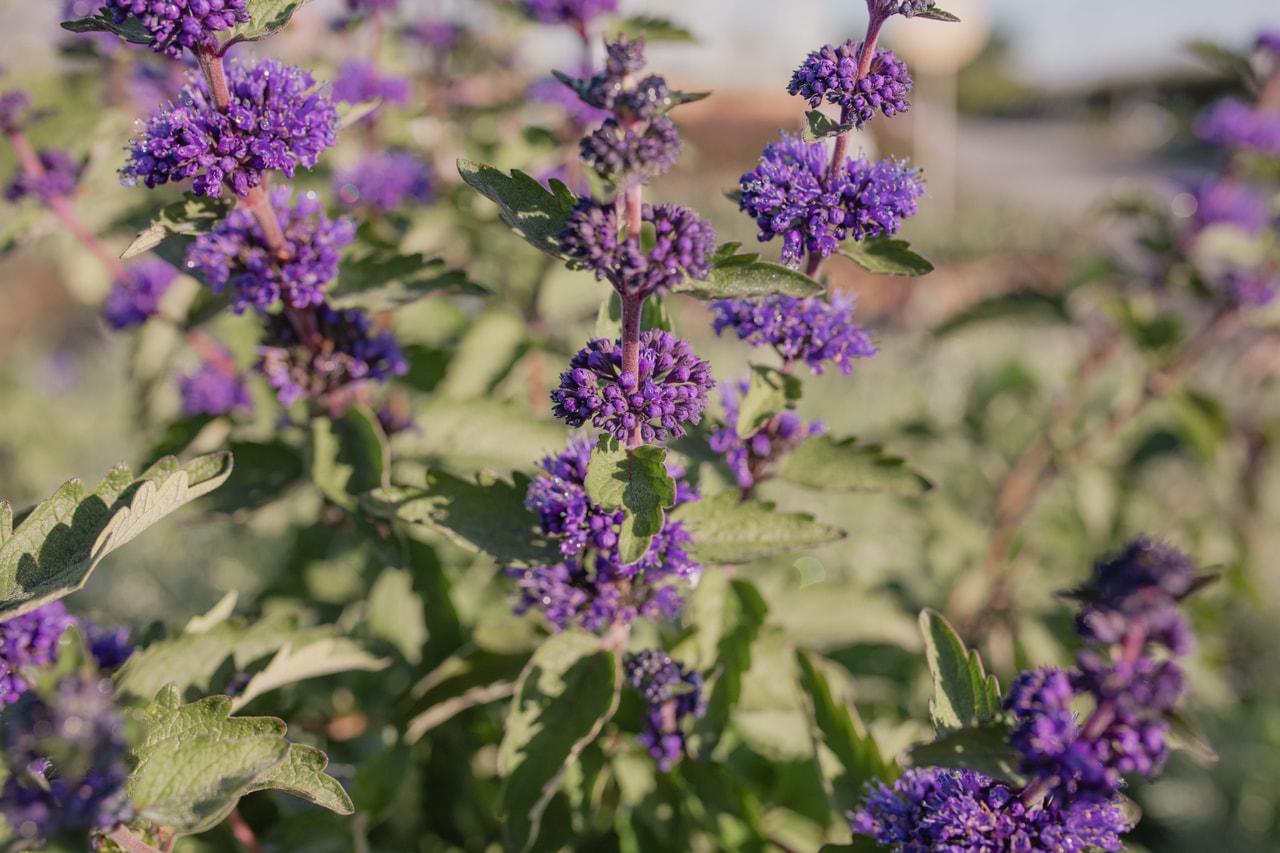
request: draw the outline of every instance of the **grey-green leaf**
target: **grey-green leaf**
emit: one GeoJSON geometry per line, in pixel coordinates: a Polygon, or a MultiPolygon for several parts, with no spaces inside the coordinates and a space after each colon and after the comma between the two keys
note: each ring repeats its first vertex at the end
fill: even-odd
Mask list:
{"type": "Polygon", "coordinates": [[[949,623],[937,612],[926,609],[920,614],[920,625],[925,641],[927,662],[933,678],[935,694],[930,706],[933,722],[939,734],[945,734],[993,717],[1000,712],[1000,690],[994,675],[987,676],[977,651],[970,651],[949,623]]]}
{"type": "Polygon", "coordinates": [[[114,23],[111,16],[100,13],[97,15],[70,21],[61,22],[62,28],[75,33],[107,32],[112,33],[132,44],[151,45],[152,37],[137,18],[129,16],[119,26],[114,23]]]}
{"type": "Polygon", "coordinates": [[[665,465],[665,448],[652,445],[643,445],[630,451],[612,436],[607,434],[600,437],[598,445],[592,451],[585,482],[588,497],[605,509],[624,509],[624,518],[619,532],[618,551],[623,564],[634,563],[647,553],[652,537],[661,531],[665,518],[664,508],[674,505],[676,491],[675,482],[667,472],[665,465]]]}
{"type": "Polygon", "coordinates": [[[488,289],[469,280],[464,271],[449,269],[441,258],[428,260],[418,253],[407,255],[371,251],[358,257],[345,257],[340,264],[336,285],[327,300],[335,308],[344,310],[355,308],[371,312],[394,310],[426,297],[440,293],[453,293],[477,296],[491,295],[488,289]]]}
{"type": "MultiPolygon", "coordinates": [[[[54,496],[35,507],[15,530],[0,529],[0,618],[13,618],[82,588],[89,576],[104,557],[177,508],[217,487],[232,473],[231,454],[221,453],[197,458],[181,466],[174,457],[163,458],[135,480],[128,466],[121,463],[88,494],[78,478],[65,483],[54,496]]],[[[7,503],[0,501],[5,518],[13,518],[7,503]]]]}
{"type": "Polygon", "coordinates": [[[248,0],[246,7],[251,19],[230,31],[230,41],[257,41],[270,37],[287,25],[296,11],[310,0],[248,0]]]}
{"type": "Polygon", "coordinates": [[[931,7],[917,14],[912,17],[947,22],[959,22],[962,20],[955,15],[935,7],[931,7]]]}
{"type": "Polygon", "coordinates": [[[697,40],[689,30],[665,18],[643,15],[636,15],[624,19],[609,28],[610,35],[617,33],[623,35],[632,40],[644,37],[647,42],[652,43],[661,41],[674,42],[693,42],[697,40]]]}
{"type": "Polygon", "coordinates": [[[763,556],[809,548],[843,539],[846,534],[837,528],[816,521],[809,514],[777,512],[775,504],[768,502],[738,503],[734,494],[723,493],[700,501],[680,505],[671,512],[672,517],[685,523],[694,539],[694,549],[699,559],[705,562],[720,564],[745,564],[763,556]]]}
{"type": "Polygon", "coordinates": [[[802,133],[805,142],[813,143],[849,132],[855,128],[855,124],[841,124],[832,120],[820,111],[816,110],[806,111],[806,125],[802,133]]]}
{"type": "Polygon", "coordinates": [[[947,320],[934,330],[935,337],[942,337],[985,322],[1010,320],[1025,324],[1034,323],[1068,323],[1071,319],[1062,296],[1049,295],[1033,291],[1018,291],[993,297],[973,305],[947,320]]]}
{"type": "Polygon", "coordinates": [[[857,491],[881,491],[908,496],[920,495],[933,487],[927,479],[906,467],[902,459],[886,455],[880,445],[862,445],[854,438],[839,440],[826,436],[812,436],[781,460],[776,469],[777,476],[797,484],[818,489],[857,491]]]}
{"type": "Polygon", "coordinates": [[[686,293],[700,299],[709,300],[753,298],[775,294],[780,294],[800,297],[822,293],[823,285],[799,272],[777,264],[757,261],[757,253],[738,254],[739,243],[730,243],[720,246],[715,257],[713,268],[705,280],[686,279],[683,283],[673,288],[671,292],[686,293]]]}
{"type": "Polygon", "coordinates": [[[388,485],[383,481],[391,457],[386,437],[375,415],[362,406],[353,406],[339,419],[317,417],[311,421],[309,465],[311,479],[326,497],[342,508],[350,510],[356,506],[357,495],[388,485]]]}
{"type": "Polygon", "coordinates": [[[300,638],[297,643],[285,642],[265,668],[253,675],[243,690],[232,701],[232,711],[237,711],[258,696],[287,685],[312,678],[348,671],[380,671],[390,664],[390,660],[372,655],[354,640],[341,636],[318,638],[310,642],[300,638]]]}
{"type": "Polygon", "coordinates": [[[338,781],[323,772],[328,764],[328,757],[321,750],[301,744],[290,744],[286,761],[258,775],[246,792],[269,789],[280,790],[309,801],[342,815],[353,814],[354,807],[349,796],[338,781]]]}
{"type": "Polygon", "coordinates": [[[171,237],[182,235],[196,235],[208,233],[229,213],[234,203],[227,199],[198,196],[188,191],[183,198],[160,209],[153,217],[150,225],[138,234],[121,255],[121,259],[129,259],[152,249],[171,237]]]}
{"type": "Polygon", "coordinates": [[[421,661],[423,647],[428,637],[422,597],[413,590],[413,579],[409,572],[389,566],[378,577],[369,592],[367,606],[367,619],[370,632],[394,646],[409,663],[415,665],[421,661]]]}
{"type": "Polygon", "coordinates": [[[618,663],[613,653],[601,650],[595,636],[566,632],[549,637],[529,661],[517,684],[498,754],[498,765],[503,781],[499,796],[499,811],[507,817],[506,848],[517,853],[529,850],[537,837],[544,811],[562,782],[566,770],[586,744],[593,740],[616,709],[620,684],[618,663]]]}
{"type": "Polygon", "coordinates": [[[942,767],[973,770],[1020,787],[1025,781],[1018,771],[1020,754],[1008,741],[1006,725],[995,721],[986,721],[976,726],[955,730],[941,736],[932,743],[915,746],[902,755],[905,766],[926,767],[942,767]]]}
{"type": "Polygon", "coordinates": [[[752,365],[749,386],[740,403],[735,430],[738,436],[744,440],[756,434],[775,416],[792,407],[802,394],[802,387],[798,378],[771,367],[752,365]]]}
{"type": "Polygon", "coordinates": [[[548,190],[530,176],[515,169],[509,174],[487,165],[460,158],[457,163],[460,175],[467,184],[498,205],[501,220],[533,246],[554,257],[563,257],[560,236],[566,217],[576,202],[577,196],[562,183],[553,179],[548,190]]]}
{"type": "Polygon", "coordinates": [[[893,239],[885,236],[863,240],[862,242],[852,241],[844,243],[840,252],[865,270],[879,274],[914,276],[924,275],[934,270],[934,265],[926,259],[911,250],[907,241],[893,239]]]}
{"type": "Polygon", "coordinates": [[[397,487],[379,489],[361,497],[360,504],[368,512],[379,517],[427,525],[441,532],[461,547],[488,553],[500,562],[544,565],[559,561],[559,550],[556,544],[540,534],[537,518],[524,505],[529,479],[521,474],[514,474],[512,484],[482,474],[478,482],[472,483],[443,472],[432,472],[427,475],[427,488],[397,487]]]}

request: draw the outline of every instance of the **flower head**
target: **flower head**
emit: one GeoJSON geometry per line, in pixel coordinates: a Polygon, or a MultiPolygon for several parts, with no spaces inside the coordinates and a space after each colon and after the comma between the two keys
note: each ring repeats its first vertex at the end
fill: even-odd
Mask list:
{"type": "Polygon", "coordinates": [[[794,72],[788,87],[788,93],[803,97],[814,109],[824,101],[841,106],[841,124],[853,122],[859,129],[879,111],[888,118],[910,107],[905,95],[912,90],[912,82],[905,64],[891,51],[876,47],[867,75],[859,78],[857,73],[862,44],[851,40],[839,46],[828,45],[810,54],[802,65],[794,72]]]}
{"type": "Polygon", "coordinates": [[[1250,185],[1224,178],[1205,181],[1195,188],[1194,195],[1196,205],[1192,221],[1192,228],[1195,233],[1214,225],[1227,225],[1251,235],[1256,235],[1266,228],[1271,220],[1270,208],[1266,197],[1257,193],[1250,185]]]}
{"type": "Polygon", "coordinates": [[[376,100],[381,100],[379,106],[361,118],[358,123],[372,123],[384,104],[406,104],[411,96],[411,86],[409,80],[403,77],[381,73],[373,62],[366,60],[350,60],[342,65],[331,86],[332,96],[335,101],[353,104],[376,100]]]}
{"type": "Polygon", "coordinates": [[[73,193],[78,182],[82,164],[66,152],[56,149],[44,149],[37,154],[42,173],[38,175],[19,167],[5,188],[4,197],[13,204],[29,196],[34,197],[46,205],[54,196],[68,196],[73,193]]]}
{"type": "Polygon", "coordinates": [[[379,212],[387,212],[397,208],[407,200],[427,205],[434,199],[434,184],[429,166],[418,157],[408,152],[394,151],[379,151],[368,154],[352,168],[337,172],[333,181],[337,196],[345,207],[368,206],[379,212]]]}
{"type": "Polygon", "coordinates": [[[262,359],[257,369],[267,378],[282,404],[287,406],[299,399],[308,398],[336,404],[357,385],[367,380],[383,381],[394,375],[403,375],[409,368],[390,332],[374,330],[372,323],[363,313],[353,310],[339,311],[322,304],[312,315],[320,344],[317,350],[301,338],[289,318],[279,314],[267,316],[264,344],[259,349],[262,359]]]}
{"type": "Polygon", "coordinates": [[[316,91],[312,76],[301,69],[270,58],[251,65],[233,60],[225,66],[231,102],[225,114],[214,107],[203,78],[186,87],[181,102],[149,117],[129,149],[129,158],[119,174],[127,186],[141,181],[150,188],[170,182],[193,177],[192,189],[197,195],[221,196],[224,184],[240,197],[263,182],[263,172],[279,170],[292,179],[298,166],[311,169],[324,149],[336,143],[337,112],[329,98],[316,91]]]}
{"type": "Polygon", "coordinates": [[[863,327],[852,322],[853,298],[837,290],[828,302],[820,297],[799,298],[780,295],[734,301],[726,300],[713,303],[714,327],[718,335],[730,327],[743,340],[754,346],[770,345],[787,361],[803,360],[814,374],[821,374],[827,361],[836,365],[845,376],[851,373],[854,359],[874,356],[877,350],[863,327]]]}
{"type": "Polygon", "coordinates": [[[116,25],[123,24],[130,15],[137,19],[151,36],[151,48],[157,52],[175,59],[179,58],[183,47],[193,50],[218,44],[217,33],[234,28],[237,24],[249,21],[251,17],[246,9],[246,0],[104,0],[106,10],[110,12],[116,25]]]}
{"type": "Polygon", "coordinates": [[[597,338],[571,360],[569,369],[561,375],[560,387],[552,392],[554,415],[575,428],[588,422],[624,442],[629,441],[637,426],[645,444],[685,435],[685,425],[698,423],[706,403],[706,393],[714,384],[708,364],[694,355],[690,346],[667,332],[652,330],[641,334],[638,376],[623,370],[621,343],[597,338]]]}
{"type": "Polygon", "coordinates": [[[155,259],[147,259],[129,268],[129,277],[115,281],[102,309],[103,316],[109,326],[117,330],[122,330],[142,323],[149,318],[158,314],[160,301],[178,274],[176,269],[168,263],[155,259]]]}
{"type": "Polygon", "coordinates": [[[646,706],[642,731],[638,737],[639,743],[648,750],[662,771],[667,771],[686,754],[686,744],[682,723],[685,718],[704,716],[706,709],[706,700],[702,693],[703,679],[700,673],[687,671],[683,664],[674,661],[662,649],[649,649],[627,657],[624,667],[628,684],[641,693],[646,706]]]}
{"type": "Polygon", "coordinates": [[[1232,270],[1225,275],[1224,284],[1228,296],[1234,304],[1250,307],[1262,307],[1271,303],[1280,291],[1280,280],[1260,270],[1232,270]]]}
{"type": "Polygon", "coordinates": [[[1143,640],[1159,643],[1177,654],[1189,653],[1192,642],[1189,626],[1177,607],[1179,600],[1190,592],[1196,581],[1195,570],[1189,560],[1175,549],[1149,539],[1141,538],[1131,543],[1114,558],[1096,561],[1090,581],[1077,593],[1085,601],[1076,618],[1076,632],[1088,643],[1122,643],[1130,633],[1139,633],[1143,640]]]}
{"type": "Polygon", "coordinates": [[[66,629],[77,621],[67,613],[62,601],[54,601],[26,613],[0,622],[0,708],[17,701],[31,686],[26,676],[30,668],[48,667],[57,661],[59,641],[66,629]]]}
{"type": "Polygon", "coordinates": [[[322,212],[322,205],[314,193],[303,194],[290,206],[290,189],[281,186],[271,189],[270,202],[276,211],[285,239],[286,256],[283,260],[268,249],[262,230],[252,212],[242,208],[233,211],[210,232],[199,236],[188,251],[186,265],[189,270],[199,273],[214,292],[219,293],[229,285],[233,296],[232,310],[239,314],[249,305],[263,311],[280,299],[292,307],[316,305],[322,301],[329,284],[337,274],[341,248],[352,242],[355,232],[354,223],[346,217],[330,221],[322,212]]]}
{"type": "Polygon", "coordinates": [[[532,18],[540,22],[549,24],[566,23],[578,26],[588,23],[601,14],[617,12],[618,0],[519,0],[522,7],[532,18]]]}
{"type": "Polygon", "coordinates": [[[0,133],[13,134],[23,131],[32,119],[29,109],[31,101],[29,96],[24,90],[12,90],[0,94],[0,133]]]}
{"type": "Polygon", "coordinates": [[[1194,127],[1196,135],[1203,141],[1228,147],[1245,149],[1272,156],[1280,156],[1280,112],[1258,109],[1241,101],[1229,98],[1218,102],[1198,118],[1194,127]]]}
{"type": "Polygon", "coordinates": [[[775,422],[744,440],[737,433],[738,403],[748,390],[749,380],[743,379],[736,382],[721,384],[720,390],[725,410],[725,425],[714,430],[709,437],[711,450],[724,456],[740,488],[749,489],[754,485],[765,466],[794,449],[807,437],[825,433],[825,428],[819,421],[806,425],[792,409],[785,410],[778,414],[775,422]]]}
{"type": "Polygon", "coordinates": [[[189,418],[203,415],[218,416],[226,414],[234,409],[246,410],[252,408],[252,399],[240,376],[232,367],[229,355],[224,353],[225,358],[215,363],[204,361],[195,372],[186,372],[179,379],[179,389],[183,404],[183,413],[189,418]]]}

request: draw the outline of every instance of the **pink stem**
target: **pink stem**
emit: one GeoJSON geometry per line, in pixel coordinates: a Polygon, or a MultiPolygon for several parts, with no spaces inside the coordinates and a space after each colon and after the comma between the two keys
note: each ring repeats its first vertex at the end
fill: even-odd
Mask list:
{"type": "Polygon", "coordinates": [[[128,853],[161,853],[157,849],[152,847],[133,834],[127,827],[120,825],[105,834],[120,847],[128,853]]]}

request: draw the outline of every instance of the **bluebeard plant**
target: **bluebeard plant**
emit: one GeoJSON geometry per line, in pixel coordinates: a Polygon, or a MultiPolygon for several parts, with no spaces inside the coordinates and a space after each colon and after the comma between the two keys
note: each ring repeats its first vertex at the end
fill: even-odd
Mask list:
{"type": "Polygon", "coordinates": [[[1231,148],[1243,149],[1280,158],[1280,111],[1266,110],[1235,99],[1224,99],[1213,106],[1197,119],[1194,130],[1202,141],[1231,148]]]}
{"type": "Polygon", "coordinates": [[[51,198],[58,196],[69,196],[74,192],[79,179],[82,166],[81,162],[67,153],[57,149],[44,149],[37,153],[40,170],[38,175],[20,166],[5,186],[4,197],[13,204],[30,197],[47,204],[51,198]]]}
{"type": "Polygon", "coordinates": [[[218,34],[249,20],[249,13],[246,8],[246,0],[104,0],[104,5],[116,24],[123,24],[129,16],[138,20],[151,38],[150,46],[155,51],[175,59],[180,57],[183,47],[191,50],[216,48],[219,43],[218,34]]]}
{"type": "Polygon", "coordinates": [[[714,328],[718,335],[729,329],[752,346],[771,346],[787,365],[803,361],[815,375],[821,374],[829,361],[845,375],[851,374],[854,359],[876,355],[875,345],[862,327],[852,322],[853,298],[837,290],[827,301],[819,297],[770,296],[758,299],[722,300],[713,304],[714,328]]]}
{"type": "Polygon", "coordinates": [[[196,370],[184,373],[178,380],[184,415],[194,417],[203,415],[218,416],[237,410],[249,410],[252,406],[252,400],[241,378],[232,365],[229,354],[218,362],[205,361],[196,370]]]}
{"type": "Polygon", "coordinates": [[[516,0],[533,19],[543,23],[552,24],[565,23],[583,27],[602,14],[617,12],[618,0],[516,0]]]}
{"type": "Polygon", "coordinates": [[[115,281],[102,308],[103,318],[112,329],[121,330],[139,325],[159,313],[160,301],[178,274],[172,265],[157,259],[147,259],[129,268],[127,277],[115,281]]]}
{"type": "Polygon", "coordinates": [[[639,744],[647,750],[664,773],[685,756],[687,747],[683,724],[686,719],[704,716],[707,704],[703,692],[703,679],[700,673],[687,671],[684,665],[672,660],[662,649],[648,649],[627,657],[624,665],[626,678],[630,686],[641,694],[645,704],[642,730],[638,737],[639,744]]]}
{"type": "Polygon", "coordinates": [[[430,168],[417,155],[403,151],[377,151],[367,154],[351,168],[338,171],[333,180],[335,193],[343,206],[348,208],[367,207],[379,213],[395,210],[408,201],[424,204],[430,203],[434,197],[434,185],[430,168]]]}
{"type": "Polygon", "coordinates": [[[0,622],[0,707],[16,702],[31,686],[28,677],[32,671],[47,667],[57,661],[59,644],[64,632],[76,622],[60,601],[54,601],[22,615],[0,622]]]}
{"type": "Polygon", "coordinates": [[[358,121],[362,124],[370,124],[375,121],[384,105],[408,103],[411,95],[411,84],[406,78],[381,72],[374,63],[366,60],[349,60],[341,66],[331,85],[332,98],[336,101],[354,104],[377,100],[379,104],[358,121]]]}
{"type": "Polygon", "coordinates": [[[794,73],[788,88],[789,93],[804,98],[814,109],[824,101],[841,106],[840,124],[853,124],[860,129],[880,111],[886,118],[908,110],[909,102],[906,97],[913,85],[905,64],[890,51],[876,47],[867,75],[858,76],[859,58],[863,45],[851,40],[839,46],[827,45],[811,54],[794,73]]]}
{"type": "Polygon", "coordinates": [[[738,405],[749,389],[749,380],[744,379],[731,384],[721,384],[720,391],[725,411],[725,425],[716,428],[708,438],[711,449],[724,457],[740,489],[749,490],[763,477],[769,464],[794,449],[807,437],[824,434],[826,430],[820,422],[804,423],[796,412],[789,409],[783,410],[755,434],[744,439],[737,433],[738,405]]]}

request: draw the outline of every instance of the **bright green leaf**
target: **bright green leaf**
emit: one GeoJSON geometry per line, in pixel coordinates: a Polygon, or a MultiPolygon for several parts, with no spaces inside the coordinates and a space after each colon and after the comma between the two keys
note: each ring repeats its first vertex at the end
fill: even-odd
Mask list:
{"type": "Polygon", "coordinates": [[[686,293],[699,299],[710,300],[751,298],[775,294],[795,296],[810,296],[824,291],[821,284],[799,272],[777,264],[760,262],[756,253],[737,254],[739,243],[729,243],[720,246],[715,257],[713,268],[705,280],[686,279],[683,283],[673,288],[671,292],[686,293]]]}
{"type": "Polygon", "coordinates": [[[309,470],[311,478],[327,498],[348,511],[356,506],[358,494],[382,487],[391,457],[386,437],[375,415],[362,406],[352,406],[339,420],[319,416],[311,421],[309,470]]]}
{"type": "Polygon", "coordinates": [[[843,244],[839,252],[864,269],[877,274],[916,276],[924,275],[934,270],[933,264],[921,256],[910,250],[907,241],[892,239],[886,236],[881,236],[860,241],[851,241],[843,244]]]}
{"type": "Polygon", "coordinates": [[[811,144],[829,138],[841,135],[855,129],[856,125],[852,124],[840,124],[832,120],[820,111],[816,110],[806,111],[806,125],[802,133],[804,141],[811,144]]]}
{"type": "Polygon", "coordinates": [[[942,767],[973,770],[1019,787],[1026,782],[1017,770],[1021,755],[1009,742],[1007,727],[999,722],[987,721],[976,726],[955,730],[942,735],[932,743],[915,746],[902,755],[905,766],[926,767],[942,767]]]}
{"type": "Polygon", "coordinates": [[[860,445],[855,438],[836,440],[828,436],[812,436],[781,460],[776,470],[778,476],[791,482],[812,488],[857,491],[881,491],[910,496],[920,495],[933,487],[928,480],[905,466],[903,459],[886,455],[880,445],[860,445]]]}
{"type": "Polygon", "coordinates": [[[837,528],[818,522],[809,514],[777,512],[775,504],[768,502],[738,503],[734,494],[723,493],[700,501],[683,504],[672,510],[672,517],[685,523],[694,539],[694,549],[699,559],[707,563],[724,564],[745,564],[763,556],[809,548],[843,539],[846,534],[837,528]]]}
{"type": "Polygon", "coordinates": [[[287,25],[295,12],[310,0],[248,0],[246,7],[251,19],[230,31],[230,41],[257,41],[270,37],[287,25]]]}
{"type": "Polygon", "coordinates": [[[232,702],[232,710],[237,711],[258,696],[287,685],[321,676],[350,671],[379,671],[389,666],[390,660],[372,655],[358,643],[346,637],[323,637],[310,642],[284,643],[265,668],[253,675],[243,690],[232,702]]]}
{"type": "Polygon", "coordinates": [[[526,318],[513,311],[495,307],[478,318],[455,347],[444,377],[438,387],[439,393],[455,400],[488,396],[494,387],[509,373],[521,354],[528,339],[529,330],[526,318]]]}
{"type": "Polygon", "coordinates": [[[300,744],[291,744],[285,761],[259,775],[248,788],[248,792],[269,789],[280,790],[314,803],[342,815],[353,814],[354,808],[350,798],[337,780],[324,773],[329,760],[322,750],[300,744]]]}
{"type": "Polygon", "coordinates": [[[420,254],[393,254],[374,251],[357,257],[345,257],[340,264],[336,283],[327,300],[336,309],[359,309],[369,312],[394,310],[440,292],[479,296],[491,295],[488,289],[469,280],[464,272],[447,268],[442,259],[427,260],[420,254]]]}
{"type": "Polygon", "coordinates": [[[647,553],[653,536],[661,531],[665,520],[664,508],[674,505],[676,492],[675,481],[666,471],[664,446],[644,445],[628,451],[615,437],[606,434],[601,436],[597,445],[592,451],[584,485],[590,500],[605,509],[624,509],[624,518],[619,531],[618,551],[623,564],[634,563],[647,553]]]}
{"type": "Polygon", "coordinates": [[[487,165],[460,159],[458,165],[460,175],[467,184],[498,205],[501,220],[533,246],[554,257],[563,257],[560,241],[560,236],[566,217],[577,201],[577,196],[562,183],[552,179],[550,192],[528,174],[515,170],[508,174],[487,165]]]}
{"type": "Polygon", "coordinates": [[[150,225],[138,234],[121,256],[122,259],[130,259],[158,246],[161,242],[175,236],[206,234],[229,214],[234,205],[230,199],[199,196],[187,191],[183,198],[160,209],[153,217],[150,225]]]}
{"type": "Polygon", "coordinates": [[[1000,691],[995,676],[986,674],[977,651],[970,651],[949,623],[937,612],[925,608],[920,615],[920,626],[925,639],[927,663],[933,678],[935,693],[930,705],[932,719],[936,730],[942,735],[995,716],[1000,712],[1000,691]]]}
{"type": "Polygon", "coordinates": [[[794,407],[795,402],[801,397],[802,387],[798,378],[771,367],[752,365],[749,386],[740,403],[735,430],[738,436],[745,440],[758,432],[774,417],[786,409],[794,407]]]}
{"type": "Polygon", "coordinates": [[[465,652],[449,657],[415,685],[410,694],[411,702],[402,718],[409,719],[404,728],[406,742],[414,743],[427,731],[467,707],[509,696],[514,688],[514,683],[528,662],[528,654],[504,654],[471,645],[465,652]]]}
{"type": "Polygon", "coordinates": [[[422,649],[428,638],[422,599],[413,589],[413,578],[407,571],[388,567],[380,575],[369,592],[367,606],[367,619],[370,632],[394,646],[408,662],[415,665],[421,661],[422,649]]]}

